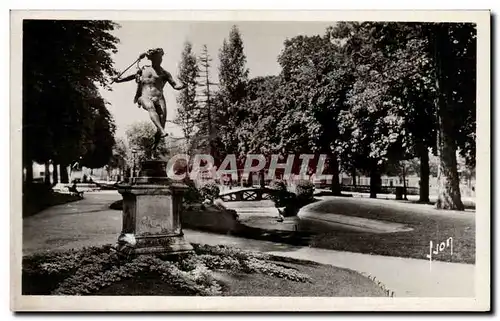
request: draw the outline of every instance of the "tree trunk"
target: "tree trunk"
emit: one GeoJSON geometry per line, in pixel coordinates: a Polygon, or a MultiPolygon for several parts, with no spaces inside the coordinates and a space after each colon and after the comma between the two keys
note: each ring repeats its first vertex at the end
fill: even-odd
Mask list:
{"type": "Polygon", "coordinates": [[[447,76],[452,72],[452,68],[445,65],[449,60],[449,46],[448,27],[445,25],[440,25],[435,28],[436,30],[433,40],[434,55],[436,67],[436,87],[438,95],[437,102],[437,148],[439,161],[438,168],[438,196],[436,204],[436,208],[440,209],[461,210],[465,210],[461,199],[457,166],[456,153],[457,149],[454,134],[453,113],[450,98],[450,90],[447,81],[447,76]]]}
{"type": "Polygon", "coordinates": [[[340,196],[341,194],[341,186],[339,180],[339,163],[336,154],[332,153],[329,161],[329,164],[331,167],[332,178],[331,187],[332,194],[340,196]]]}
{"type": "Polygon", "coordinates": [[[265,187],[265,176],[264,171],[260,171],[259,173],[260,183],[260,187],[263,188],[265,187]]]}
{"type": "Polygon", "coordinates": [[[69,178],[68,174],[67,165],[65,163],[61,163],[60,166],[60,175],[61,183],[69,183],[69,178]]]}
{"type": "Polygon", "coordinates": [[[456,148],[453,136],[445,137],[447,136],[446,121],[441,116],[439,121],[438,142],[438,154],[439,158],[438,175],[438,198],[436,204],[436,208],[441,209],[460,210],[464,210],[459,187],[459,180],[456,163],[456,148]]]}
{"type": "Polygon", "coordinates": [[[44,174],[44,182],[46,185],[50,185],[51,183],[51,179],[50,170],[50,165],[47,161],[44,165],[45,169],[44,174]]]}
{"type": "Polygon", "coordinates": [[[242,170],[238,170],[238,179],[237,184],[241,187],[243,187],[243,183],[242,170]]]}
{"type": "Polygon", "coordinates": [[[248,188],[249,187],[252,187],[253,185],[253,173],[251,173],[253,172],[249,173],[246,184],[248,188]]]}
{"type": "Polygon", "coordinates": [[[377,198],[377,194],[379,191],[381,178],[379,173],[376,167],[373,167],[371,171],[370,172],[370,198],[377,198]]]}
{"type": "Polygon", "coordinates": [[[53,181],[53,185],[55,185],[59,182],[58,173],[58,165],[54,163],[53,166],[53,171],[52,175],[53,181]]]}
{"type": "Polygon", "coordinates": [[[352,183],[354,188],[356,188],[357,184],[356,179],[356,170],[354,167],[351,171],[352,177],[352,181],[353,181],[352,183]]]}
{"type": "Polygon", "coordinates": [[[429,157],[427,148],[423,148],[420,153],[420,173],[419,196],[419,202],[425,203],[429,203],[429,177],[430,173],[429,162],[429,157]]]}
{"type": "Polygon", "coordinates": [[[403,187],[403,191],[404,199],[407,200],[407,193],[406,176],[406,170],[404,162],[402,162],[402,171],[403,187]]]}
{"type": "Polygon", "coordinates": [[[25,164],[26,172],[26,182],[27,184],[31,184],[33,181],[33,165],[32,161],[30,161],[25,164]]]}

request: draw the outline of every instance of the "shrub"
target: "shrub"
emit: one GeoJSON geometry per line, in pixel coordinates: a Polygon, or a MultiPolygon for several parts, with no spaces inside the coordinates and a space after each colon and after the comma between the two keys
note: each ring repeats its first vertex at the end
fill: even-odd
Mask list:
{"type": "Polygon", "coordinates": [[[220,190],[216,183],[214,182],[209,182],[202,186],[199,191],[203,200],[207,199],[212,202],[217,198],[219,197],[220,190]]]}
{"type": "Polygon", "coordinates": [[[270,199],[274,202],[276,207],[281,207],[285,206],[288,202],[290,197],[290,193],[287,190],[287,186],[285,181],[281,180],[275,180],[270,183],[269,188],[274,191],[270,194],[270,199]]]}
{"type": "Polygon", "coordinates": [[[287,186],[285,181],[281,180],[277,179],[279,180],[273,180],[269,185],[270,188],[274,190],[285,191],[287,191],[287,186]]]}
{"type": "Polygon", "coordinates": [[[297,183],[296,188],[296,193],[297,197],[301,200],[312,200],[313,198],[314,191],[315,187],[313,183],[311,181],[307,180],[301,180],[297,183]]]}
{"type": "Polygon", "coordinates": [[[183,182],[188,186],[188,189],[184,192],[183,197],[184,203],[189,204],[197,203],[201,203],[203,201],[202,196],[200,192],[196,186],[195,182],[187,177],[186,177],[183,182]]]}
{"type": "Polygon", "coordinates": [[[23,258],[23,276],[22,291],[23,295],[92,295],[104,288],[123,280],[142,276],[153,275],[157,276],[183,293],[189,295],[222,295],[224,284],[216,278],[215,271],[257,273],[290,280],[296,282],[311,282],[310,278],[294,269],[280,264],[273,263],[266,254],[244,251],[234,248],[223,246],[213,246],[192,244],[195,250],[194,254],[178,257],[174,260],[166,258],[162,259],[153,255],[141,255],[125,259],[114,255],[109,246],[100,248],[96,247],[55,253],[37,254],[23,258]]]}

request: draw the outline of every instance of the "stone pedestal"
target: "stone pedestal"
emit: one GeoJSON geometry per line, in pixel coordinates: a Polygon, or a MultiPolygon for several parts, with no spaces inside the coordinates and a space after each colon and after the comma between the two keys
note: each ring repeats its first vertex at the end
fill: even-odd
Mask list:
{"type": "Polygon", "coordinates": [[[185,184],[168,179],[166,173],[166,166],[167,162],[158,160],[143,162],[139,177],[133,178],[129,183],[118,186],[118,190],[123,198],[123,224],[122,231],[117,244],[118,249],[128,249],[128,253],[132,252],[136,254],[178,254],[192,251],[192,246],[184,239],[180,220],[183,192],[188,188],[185,184]]]}

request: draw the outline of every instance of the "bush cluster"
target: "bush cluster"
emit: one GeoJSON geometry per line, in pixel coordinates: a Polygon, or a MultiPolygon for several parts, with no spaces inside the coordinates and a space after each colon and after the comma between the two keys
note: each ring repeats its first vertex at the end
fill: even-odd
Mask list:
{"type": "Polygon", "coordinates": [[[218,186],[215,182],[209,182],[200,187],[197,187],[195,182],[190,179],[185,179],[184,182],[188,187],[188,188],[184,193],[183,199],[185,204],[189,205],[192,204],[201,203],[206,200],[208,200],[213,203],[214,200],[219,197],[220,192],[220,188],[218,186]]]}
{"type": "Polygon", "coordinates": [[[295,192],[297,196],[300,200],[312,200],[313,198],[315,188],[314,184],[311,181],[307,180],[301,180],[297,183],[295,192]]]}
{"type": "Polygon", "coordinates": [[[200,195],[201,193],[202,200],[208,200],[212,202],[217,198],[218,198],[220,193],[220,189],[216,183],[214,182],[209,182],[205,184],[199,189],[200,195]]]}
{"type": "Polygon", "coordinates": [[[187,185],[188,189],[184,192],[183,197],[183,199],[184,203],[189,204],[200,203],[202,202],[202,198],[201,194],[194,181],[188,178],[186,178],[183,182],[187,185]]]}
{"type": "Polygon", "coordinates": [[[285,206],[289,203],[290,195],[292,194],[287,191],[287,185],[285,181],[281,180],[274,180],[269,184],[269,188],[273,191],[270,194],[270,199],[274,202],[276,207],[281,207],[285,206]]]}

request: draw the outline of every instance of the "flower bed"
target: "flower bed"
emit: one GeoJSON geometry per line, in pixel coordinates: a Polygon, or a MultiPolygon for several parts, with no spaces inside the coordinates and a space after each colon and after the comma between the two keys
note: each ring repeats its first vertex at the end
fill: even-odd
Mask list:
{"type": "Polygon", "coordinates": [[[177,290],[187,295],[222,295],[224,283],[216,278],[215,271],[236,271],[249,274],[256,273],[285,279],[296,282],[309,282],[309,277],[295,270],[269,261],[269,257],[261,254],[242,251],[223,246],[194,245],[195,253],[191,255],[179,256],[166,259],[150,255],[142,255],[127,260],[115,256],[109,247],[95,247],[56,253],[38,254],[23,258],[23,295],[90,295],[123,280],[154,275],[177,290]]]}

